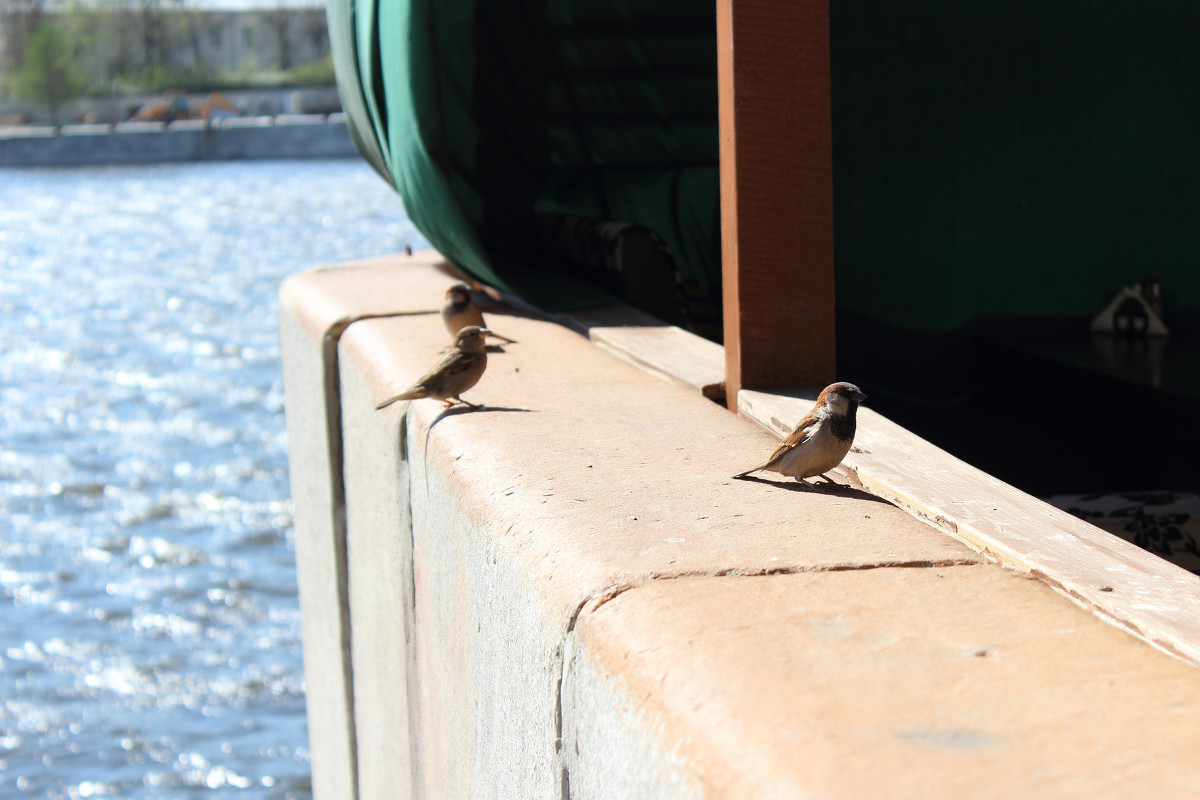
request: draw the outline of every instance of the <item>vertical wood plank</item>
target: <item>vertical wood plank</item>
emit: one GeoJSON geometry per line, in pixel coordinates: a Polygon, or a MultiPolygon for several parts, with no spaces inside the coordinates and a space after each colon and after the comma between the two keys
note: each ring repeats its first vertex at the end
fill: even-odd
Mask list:
{"type": "Polygon", "coordinates": [[[717,0],[724,317],[727,398],[734,410],[740,388],[790,390],[822,387],[835,377],[835,343],[829,17],[828,0],[717,0]]]}

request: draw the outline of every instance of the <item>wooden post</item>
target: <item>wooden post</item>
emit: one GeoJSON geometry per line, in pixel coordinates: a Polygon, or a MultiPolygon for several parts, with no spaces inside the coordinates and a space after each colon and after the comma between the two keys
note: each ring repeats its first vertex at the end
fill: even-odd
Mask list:
{"type": "Polygon", "coordinates": [[[717,15],[724,313],[727,403],[736,411],[738,389],[818,390],[835,378],[835,349],[829,0],[717,0],[717,15]]]}

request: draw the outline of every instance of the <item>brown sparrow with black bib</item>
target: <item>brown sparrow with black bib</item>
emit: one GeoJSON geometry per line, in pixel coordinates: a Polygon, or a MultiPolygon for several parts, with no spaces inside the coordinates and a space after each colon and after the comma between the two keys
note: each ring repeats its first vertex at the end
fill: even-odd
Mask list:
{"type": "Polygon", "coordinates": [[[856,414],[858,406],[868,398],[854,384],[839,382],[826,387],[820,394],[812,410],[803,418],[763,464],[733,476],[738,479],[759,470],[776,472],[804,483],[806,478],[819,475],[832,483],[825,473],[838,465],[850,450],[856,430],[856,414]]]}

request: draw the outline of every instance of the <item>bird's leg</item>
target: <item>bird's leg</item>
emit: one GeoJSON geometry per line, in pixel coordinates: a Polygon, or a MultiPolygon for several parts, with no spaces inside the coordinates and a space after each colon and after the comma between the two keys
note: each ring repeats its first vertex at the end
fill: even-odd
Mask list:
{"type": "Polygon", "coordinates": [[[454,405],[454,401],[450,399],[443,399],[444,409],[448,409],[454,405]]]}
{"type": "Polygon", "coordinates": [[[824,479],[824,483],[819,483],[814,480],[812,486],[820,491],[824,492],[839,485],[826,474],[821,474],[814,477],[819,477],[824,479]]]}
{"type": "Polygon", "coordinates": [[[477,409],[483,406],[481,404],[474,404],[461,398],[454,398],[458,402],[472,409],[477,409]]]}

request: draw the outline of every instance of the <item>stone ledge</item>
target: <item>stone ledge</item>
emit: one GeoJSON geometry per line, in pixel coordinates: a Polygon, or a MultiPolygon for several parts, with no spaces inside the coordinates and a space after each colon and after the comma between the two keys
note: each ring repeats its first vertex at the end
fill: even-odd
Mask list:
{"type": "MultiPolygon", "coordinates": [[[[842,466],[861,486],[936,524],[967,545],[1019,571],[1035,575],[1076,602],[1161,649],[1200,665],[1200,577],[1044,502],[1030,496],[935,447],[866,407],[862,409],[855,448],[842,466]]],[[[779,434],[788,431],[811,407],[814,400],[743,391],[738,396],[739,411],[779,434]]]]}
{"type": "Polygon", "coordinates": [[[1200,785],[1200,766],[1191,755],[1197,741],[1194,720],[1200,705],[1200,682],[1195,668],[1159,654],[1086,612],[1053,597],[1045,586],[993,565],[924,569],[875,569],[832,573],[660,582],[629,591],[580,618],[572,637],[572,663],[580,679],[564,681],[574,707],[564,749],[573,755],[572,786],[604,786],[614,771],[602,758],[628,739],[653,741],[680,780],[671,783],[652,773],[621,777],[635,787],[621,796],[661,797],[658,787],[693,787],[678,796],[722,798],[773,797],[1187,797],[1200,785]]]}
{"type": "Polygon", "coordinates": [[[286,119],[277,122],[269,117],[217,120],[182,120],[171,122],[124,122],[109,126],[64,126],[60,136],[54,127],[0,127],[0,166],[28,167],[109,164],[173,163],[235,159],[319,158],[324,159],[356,156],[355,145],[344,122],[330,121],[317,124],[295,124],[286,119]]]}
{"type": "Polygon", "coordinates": [[[284,281],[280,291],[280,332],[288,430],[290,475],[295,513],[296,552],[303,631],[303,652],[308,685],[308,713],[315,795],[324,798],[353,798],[358,795],[350,643],[348,588],[346,584],[346,516],[343,476],[343,447],[337,343],[343,331],[357,318],[395,314],[434,314],[446,281],[435,265],[442,263],[439,255],[428,253],[364,260],[315,269],[284,281]]]}
{"type": "Polygon", "coordinates": [[[503,330],[521,342],[489,357],[488,372],[468,397],[487,406],[482,411],[443,411],[436,401],[415,401],[376,411],[374,406],[420,374],[448,341],[438,316],[399,316],[361,320],[349,326],[340,341],[350,613],[360,786],[387,787],[406,781],[396,751],[407,752],[416,796],[559,797],[569,771],[556,745],[570,710],[561,704],[564,644],[582,609],[634,587],[677,577],[843,570],[884,566],[980,563],[980,557],[930,526],[850,486],[825,494],[731,480],[739,456],[771,448],[772,438],[686,387],[649,376],[550,321],[503,316],[503,330]],[[403,586],[388,591],[380,564],[410,564],[403,586]],[[403,708],[416,726],[410,729],[382,710],[403,708]],[[397,600],[412,596],[411,609],[397,600]]]}
{"type": "MultiPolygon", "coordinates": [[[[408,437],[418,435],[422,469],[432,469],[440,457],[462,487],[457,502],[491,527],[529,529],[512,535],[530,537],[527,569],[548,581],[565,571],[587,590],[554,579],[553,586],[569,593],[562,598],[565,608],[574,608],[607,587],[635,584],[645,577],[738,571],[761,572],[983,560],[978,555],[895,507],[848,485],[827,493],[799,490],[795,485],[734,481],[729,476],[742,462],[774,447],[773,438],[682,386],[665,383],[596,348],[581,337],[548,321],[504,316],[503,329],[521,343],[489,356],[488,371],[466,398],[486,406],[478,412],[455,408],[445,413],[435,400],[396,404],[395,414],[407,410],[408,437]],[[792,527],[811,524],[821,536],[796,536],[792,527]]],[[[449,340],[438,316],[366,319],[353,324],[341,338],[340,359],[361,371],[371,390],[361,403],[367,411],[420,376],[449,340]]]]}
{"type": "MultiPolygon", "coordinates": [[[[281,307],[316,798],[420,796],[541,797],[745,796],[746,787],[770,785],[854,796],[853,784],[832,782],[822,758],[789,759],[777,741],[778,718],[741,697],[770,696],[816,741],[841,737],[881,747],[888,730],[909,730],[908,743],[958,754],[913,770],[893,758],[896,786],[940,776],[951,786],[973,750],[958,751],[957,695],[969,674],[959,675],[938,695],[916,685],[909,700],[927,710],[926,728],[855,727],[859,683],[820,685],[811,674],[782,668],[812,648],[827,654],[826,668],[851,661],[882,676],[906,669],[937,637],[937,619],[966,642],[971,616],[953,616],[957,607],[981,609],[980,625],[1009,624],[1001,653],[1014,675],[979,686],[977,711],[1023,708],[1019,677],[1034,687],[1063,676],[1033,656],[1068,617],[1099,647],[1123,647],[1116,673],[1098,659],[1075,662],[1085,686],[1142,675],[1170,686],[1170,693],[1147,688],[1151,708],[1194,693],[1200,674],[1101,624],[1037,582],[1020,580],[924,522],[850,485],[819,493],[788,482],[733,482],[728,475],[773,448],[778,438],[730,414],[681,382],[662,382],[549,321],[513,315],[495,325],[520,342],[490,357],[489,370],[467,397],[489,408],[443,412],[434,400],[374,407],[423,371],[448,340],[435,311],[449,278],[411,259],[402,270],[379,263],[308,273],[287,282],[281,307]],[[884,625],[897,646],[880,649],[870,637],[843,637],[834,649],[803,616],[800,597],[817,598],[859,626],[884,625]],[[938,588],[947,572],[957,576],[954,593],[938,588]],[[808,713],[818,703],[849,715],[808,713]],[[717,702],[723,715],[700,713],[717,702]],[[741,647],[724,647],[722,631],[741,647]]],[[[989,792],[1090,784],[1076,766],[1039,784],[1038,748],[1024,745],[972,772],[989,792]]],[[[1097,765],[1130,763],[1122,716],[1086,720],[1097,765]]],[[[1132,785],[1170,795],[1173,785],[1138,772],[1132,785]]],[[[1175,767],[1176,749],[1142,748],[1149,758],[1175,767]]],[[[948,657],[925,660],[951,677],[961,665],[948,657]]],[[[979,730],[1006,730],[1001,719],[980,717],[979,730]]],[[[1054,707],[1067,718],[1078,712],[1077,698],[1054,707]]]]}
{"type": "Polygon", "coordinates": [[[339,336],[346,326],[359,319],[410,314],[432,315],[438,312],[448,280],[441,268],[445,261],[436,251],[426,250],[407,256],[390,256],[364,259],[316,268],[285,280],[280,288],[281,300],[315,339],[330,335],[339,336]]]}

